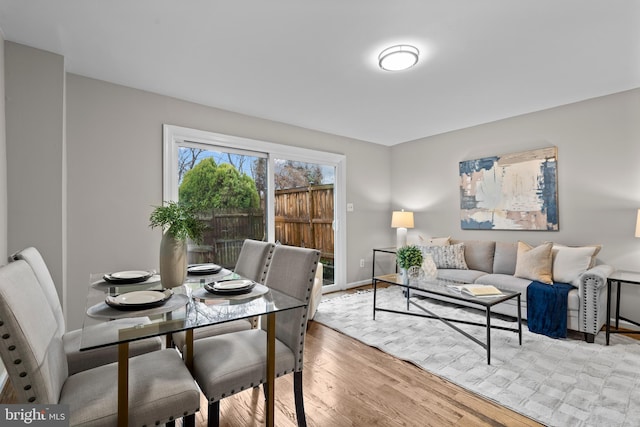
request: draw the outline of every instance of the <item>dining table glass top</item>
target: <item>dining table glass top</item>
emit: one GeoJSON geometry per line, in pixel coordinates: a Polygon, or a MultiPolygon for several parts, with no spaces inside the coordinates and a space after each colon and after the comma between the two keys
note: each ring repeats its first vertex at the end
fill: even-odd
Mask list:
{"type": "Polygon", "coordinates": [[[116,284],[108,282],[103,278],[104,274],[91,274],[87,295],[84,320],[82,329],[80,350],[87,350],[206,326],[259,316],[306,306],[305,302],[273,289],[257,284],[247,293],[238,294],[232,293],[214,294],[206,290],[214,282],[228,280],[242,280],[243,278],[228,270],[224,269],[218,273],[211,275],[188,275],[184,284],[159,295],[163,288],[158,274],[141,283],[131,284],[116,284]],[[142,301],[140,305],[121,306],[117,303],[127,301],[127,294],[143,299],[149,294],[154,298],[151,304],[142,301]],[[122,328],[105,328],[105,322],[113,319],[130,319],[122,328]]]}

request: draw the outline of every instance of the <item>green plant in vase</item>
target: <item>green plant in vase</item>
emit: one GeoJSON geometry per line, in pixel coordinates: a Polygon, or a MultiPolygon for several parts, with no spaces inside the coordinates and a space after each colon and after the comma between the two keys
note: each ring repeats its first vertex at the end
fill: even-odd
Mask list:
{"type": "Polygon", "coordinates": [[[423,261],[422,251],[415,245],[409,245],[398,248],[396,252],[397,263],[400,270],[403,283],[407,284],[409,280],[409,270],[416,266],[418,270],[421,266],[423,261]]]}
{"type": "Polygon", "coordinates": [[[205,223],[199,217],[200,210],[199,206],[185,204],[177,202],[165,202],[165,206],[156,206],[150,216],[150,228],[162,227],[163,235],[160,248],[160,274],[162,285],[169,288],[182,285],[187,275],[187,238],[199,243],[202,239],[205,223]]]}

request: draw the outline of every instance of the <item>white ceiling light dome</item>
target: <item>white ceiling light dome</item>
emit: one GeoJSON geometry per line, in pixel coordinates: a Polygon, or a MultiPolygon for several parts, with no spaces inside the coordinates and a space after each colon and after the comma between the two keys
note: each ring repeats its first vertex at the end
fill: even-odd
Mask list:
{"type": "Polygon", "coordinates": [[[412,67],[418,62],[419,56],[419,50],[415,47],[410,45],[406,45],[396,45],[385,49],[378,55],[378,62],[381,69],[388,71],[401,71],[412,67]]]}

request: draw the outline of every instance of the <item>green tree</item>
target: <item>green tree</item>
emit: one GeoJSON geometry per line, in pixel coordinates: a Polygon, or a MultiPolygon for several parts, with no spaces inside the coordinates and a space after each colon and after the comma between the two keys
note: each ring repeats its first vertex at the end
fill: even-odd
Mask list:
{"type": "Polygon", "coordinates": [[[241,174],[230,164],[216,165],[214,158],[206,158],[184,174],[183,180],[179,188],[179,200],[186,203],[199,205],[208,208],[258,208],[260,204],[258,192],[254,181],[245,174],[241,174]]]}

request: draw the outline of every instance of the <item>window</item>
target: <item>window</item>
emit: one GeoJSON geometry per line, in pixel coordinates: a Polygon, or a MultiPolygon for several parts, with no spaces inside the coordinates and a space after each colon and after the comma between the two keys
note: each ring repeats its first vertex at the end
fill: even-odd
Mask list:
{"type": "Polygon", "coordinates": [[[233,266],[243,240],[249,238],[320,249],[322,253],[325,290],[340,288],[346,284],[346,234],[341,228],[345,222],[345,157],[341,155],[173,126],[164,125],[163,200],[203,201],[210,204],[205,218],[212,226],[202,245],[190,245],[190,262],[215,262],[229,268],[233,266]]]}

